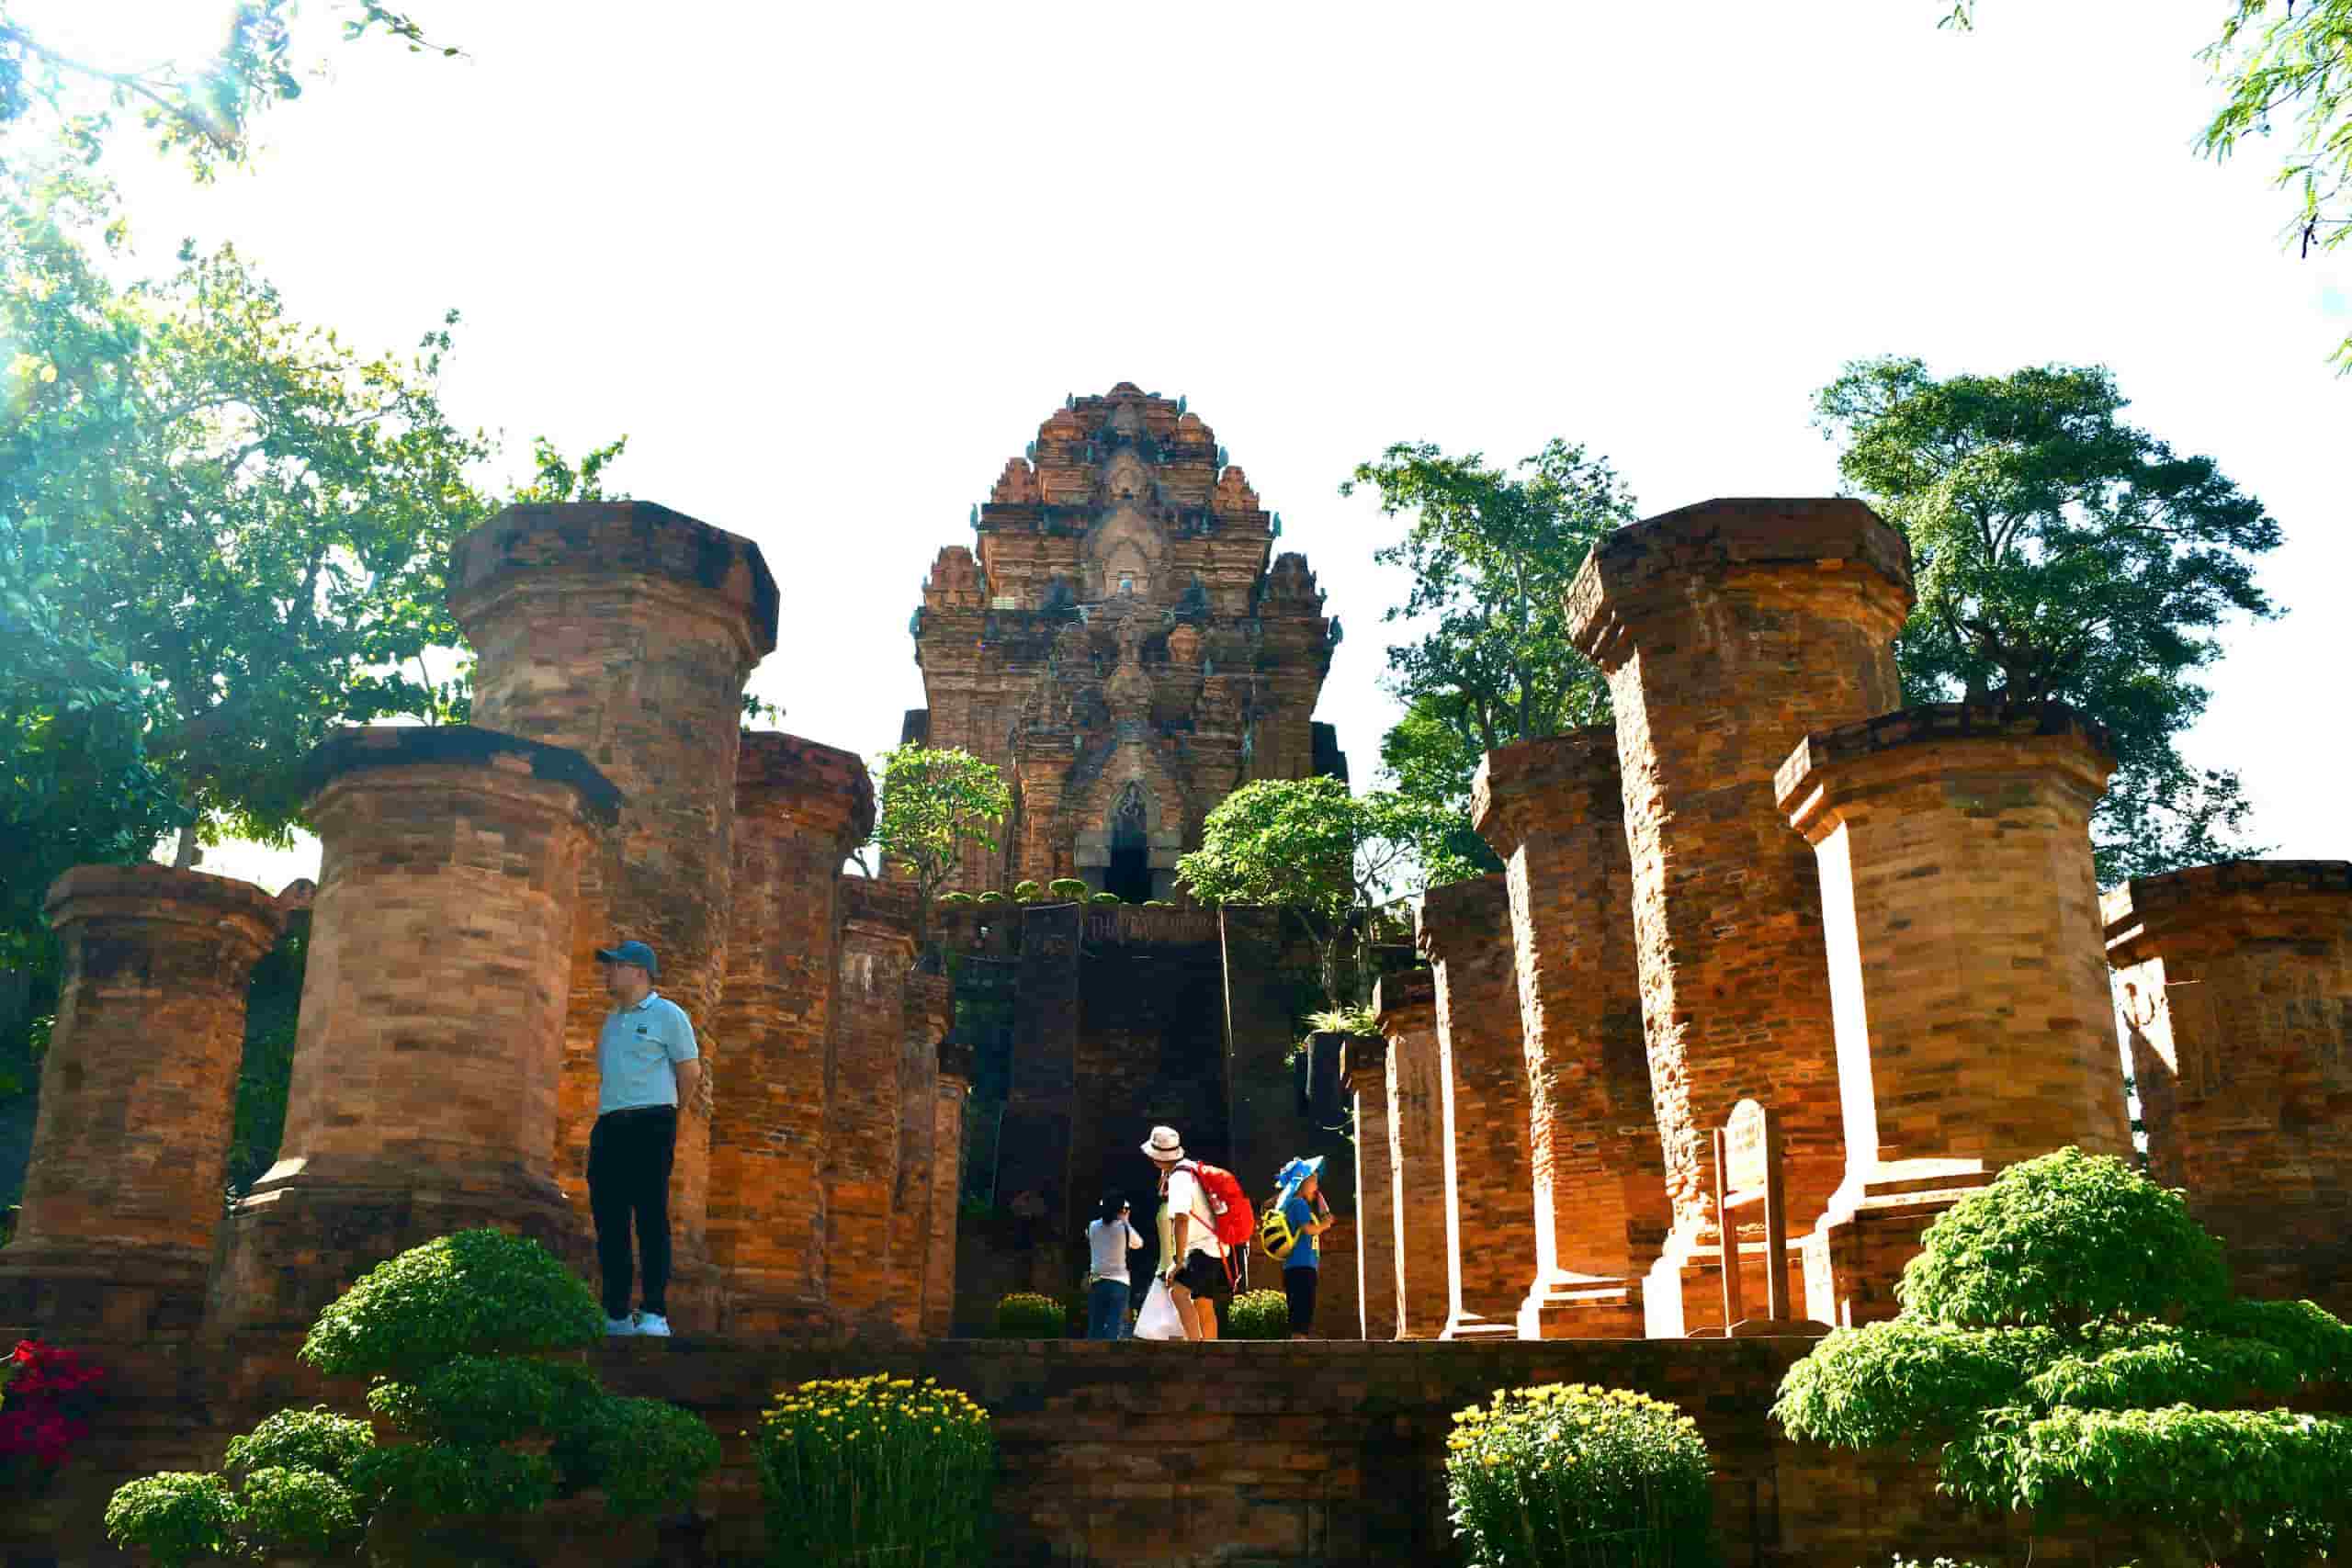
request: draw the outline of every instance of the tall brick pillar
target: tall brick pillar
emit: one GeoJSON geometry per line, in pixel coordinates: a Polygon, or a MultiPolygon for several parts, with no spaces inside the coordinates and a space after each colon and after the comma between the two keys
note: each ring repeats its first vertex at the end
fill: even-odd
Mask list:
{"type": "Polygon", "coordinates": [[[62,976],[15,1240],[0,1257],[0,1323],[40,1326],[51,1339],[94,1335],[130,1340],[191,1328],[200,1316],[218,1221],[252,969],[276,940],[284,918],[269,896],[252,885],[207,874],[147,864],[71,868],[50,887],[44,909],[62,947],[62,976]]]}
{"type": "Polygon", "coordinates": [[[1430,889],[1420,908],[1418,942],[1433,969],[1443,1119],[1442,1143],[1450,1292],[1443,1338],[1514,1337],[1537,1244],[1528,1147],[1529,1099],[1509,893],[1504,876],[1498,874],[1430,889]]]}
{"type": "MultiPolygon", "coordinates": [[[[1385,974],[1378,983],[1373,1002],[1388,1048],[1385,1060],[1391,1233],[1388,1243],[1395,1282],[1396,1338],[1438,1338],[1445,1327],[1452,1302],[1452,1264],[1448,1247],[1444,1072],[1437,1030],[1434,976],[1428,969],[1385,974]]],[[[1367,1232],[1364,1245],[1374,1247],[1378,1239],[1367,1232]]]]}
{"type": "Polygon", "coordinates": [[[1610,679],[1622,770],[1645,1034],[1674,1226],[1644,1301],[1651,1334],[1669,1337],[1720,1324],[1720,1255],[1709,1209],[1711,1134],[1745,1097],[1773,1106],[1784,1128],[1790,1236],[1808,1233],[1844,1176],[1842,1123],[1817,873],[1812,850],[1788,830],[1773,797],[1773,772],[1808,728],[1838,726],[1895,708],[1901,700],[1892,643],[1912,604],[1908,547],[1864,505],[1849,500],[1716,500],[1619,529],[1597,544],[1566,596],[1570,633],[1610,679]]]}
{"type": "Polygon", "coordinates": [[[952,984],[945,975],[917,970],[906,976],[904,1003],[904,1029],[899,1068],[899,1137],[891,1219],[891,1255],[908,1289],[892,1308],[893,1327],[910,1337],[922,1335],[929,1294],[928,1270],[933,1244],[932,1213],[938,1166],[939,1054],[954,1018],[952,984]]]}
{"type": "Polygon", "coordinates": [[[1804,1245],[1807,1316],[1843,1326],[1892,1318],[1900,1308],[1892,1289],[1933,1217],[2008,1165],[2068,1145],[2118,1156],[2131,1151],[2087,825],[2113,766],[2098,728],[2059,704],[2008,707],[1951,704],[1915,707],[1807,736],[1777,773],[1777,799],[1818,858],[1847,1152],[1846,1176],[1804,1245]]]}
{"type": "Polygon", "coordinates": [[[1058,1292],[1072,1237],[1071,1149],[1076,1101],[1078,1038],[1080,1010],[1080,953],[1085,908],[1076,904],[1028,905],[1006,915],[1022,922],[1013,1032],[1006,1101],[998,1135],[997,1194],[999,1206],[1009,1208],[1023,1192],[1034,1192],[1049,1206],[1045,1216],[1027,1228],[1031,1242],[1023,1288],[1058,1292]]]}
{"type": "Polygon", "coordinates": [[[911,1278],[919,1301],[922,1258],[903,1258],[894,1250],[901,1123],[900,1062],[906,1049],[908,982],[914,961],[914,890],[910,884],[851,876],[841,883],[840,987],[832,1047],[834,1067],[828,1121],[827,1245],[831,1303],[836,1315],[853,1331],[883,1337],[906,1332],[900,1314],[911,1278]]]}
{"type": "Polygon", "coordinates": [[[2310,1298],[2340,1315],[2352,1314],[2352,862],[2241,861],[2132,880],[2106,896],[2103,910],[2109,959],[2118,972],[2133,1076],[2146,1124],[2151,1173],[2166,1186],[2185,1187],[2192,1213],[2224,1241],[2239,1292],[2256,1297],[2310,1298]]]}
{"type": "Polygon", "coordinates": [[[1643,1281],[1660,1253],[1671,1219],[1652,1102],[1633,934],[1631,883],[1614,727],[1599,726],[1487,752],[1473,784],[1473,821],[1506,865],[1530,1099],[1529,1143],[1536,1245],[1532,1280],[1517,1318],[1521,1338],[1638,1337],[1644,1334],[1643,1281]]]}
{"type": "Polygon", "coordinates": [[[1341,1066],[1342,1082],[1353,1101],[1353,1128],[1357,1153],[1355,1210],[1359,1327],[1364,1339],[1392,1339],[1397,1336],[1396,1281],[1393,1176],[1390,1168],[1387,1087],[1387,1043],[1385,1037],[1355,1038],[1346,1042],[1341,1066]]]}
{"type": "Polygon", "coordinates": [[[969,1044],[944,1041],[939,1047],[936,1070],[933,1134],[933,1169],[927,1260],[924,1276],[922,1333],[928,1338],[946,1338],[953,1331],[956,1302],[957,1227],[961,1200],[965,1116],[974,1069],[974,1050],[969,1044]]]}
{"type": "MultiPolygon", "coordinates": [[[[649,502],[512,506],[454,544],[448,570],[450,608],[477,655],[473,719],[484,727],[583,752],[627,796],[623,820],[583,869],[572,944],[557,1159],[559,1181],[586,1221],[585,1154],[598,1099],[594,1043],[610,1004],[593,953],[620,939],[649,942],[662,961],[655,988],[685,1009],[701,1037],[710,1103],[729,1092],[728,1043],[710,1029],[722,992],[742,687],[750,671],[775,645],[778,590],[755,544],[649,502]]],[[[678,1271],[669,1303],[681,1328],[711,1327],[718,1307],[706,1236],[710,1117],[682,1120],[674,1169],[672,1220],[678,1271]]]]}
{"type": "Polygon", "coordinates": [[[623,807],[617,790],[579,753],[470,727],[381,727],[343,730],[305,759],[306,816],[323,843],[280,1157],[232,1212],[222,1262],[212,1281],[209,1318],[221,1328],[302,1326],[373,1264],[447,1233],[483,1224],[531,1236],[560,1251],[579,1252],[582,1226],[556,1184],[553,1160],[570,948],[578,882],[599,829],[608,829],[623,807]]]}
{"type": "Polygon", "coordinates": [[[872,829],[876,796],[864,764],[854,754],[789,735],[746,731],[738,756],[732,908],[724,992],[710,1033],[725,1045],[729,1088],[716,1102],[710,1130],[709,1250],[721,1281],[720,1327],[731,1334],[808,1333],[827,1325],[824,1181],[829,1055],[838,978],[836,890],[843,857],[872,829]]]}

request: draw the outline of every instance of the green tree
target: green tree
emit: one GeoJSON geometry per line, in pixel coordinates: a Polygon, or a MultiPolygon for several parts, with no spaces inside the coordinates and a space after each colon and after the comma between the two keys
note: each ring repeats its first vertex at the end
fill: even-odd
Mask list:
{"type": "MultiPolygon", "coordinates": [[[[2352,0],[2233,0],[2217,39],[2201,52],[2222,90],[2222,103],[2198,137],[2199,152],[2218,161],[2228,158],[2249,137],[2267,138],[2283,127],[2290,141],[2274,182],[2297,198],[2285,239],[2304,255],[2335,249],[2352,231],[2352,0]]],[[[1938,0],[1950,6],[1939,26],[1965,30],[1973,26],[1975,0],[1938,0]]],[[[2332,355],[2341,373],[2352,373],[2352,334],[2347,334],[2332,355]]]]}
{"type": "Polygon", "coordinates": [[[1355,470],[1341,494],[1370,485],[1386,515],[1411,517],[1404,538],[1375,552],[1377,561],[1405,568],[1412,577],[1408,597],[1384,618],[1423,625],[1419,639],[1387,649],[1386,687],[1406,704],[1406,716],[1382,741],[1382,761],[1399,795],[1454,813],[1459,825],[1432,848],[1431,880],[1442,883],[1500,868],[1468,823],[1468,789],[1482,754],[1496,748],[1608,719],[1606,681],[1566,636],[1565,593],[1596,539],[1635,519],[1634,497],[1606,461],[1558,438],[1509,469],[1488,467],[1480,453],[1450,456],[1432,444],[1397,444],[1355,470]]]}
{"type": "Polygon", "coordinates": [[[1289,911],[1316,949],[1324,998],[1334,1011],[1362,998],[1368,988],[1364,943],[1356,943],[1357,963],[1343,963],[1343,949],[1354,921],[1395,894],[1418,865],[1425,881],[1432,850],[1456,820],[1452,809],[1389,791],[1356,795],[1339,779],[1320,776],[1298,780],[1261,780],[1243,785],[1214,808],[1204,819],[1202,847],[1179,859],[1178,874],[1198,902],[1212,908],[1227,904],[1268,906],[1289,911]]]}
{"type": "Polygon", "coordinates": [[[2285,1562],[2324,1556],[2352,1517],[2352,1422],[2256,1406],[2352,1372],[2352,1329],[2310,1303],[2233,1300],[2219,1245],[2189,1215],[2182,1201],[2115,1159],[2070,1148],[2013,1167],[1936,1220],[1896,1288],[1903,1310],[1894,1321],[1834,1332],[1785,1376],[1773,1413],[1794,1438],[1857,1449],[1903,1444],[1917,1454],[1939,1453],[1941,1490],[1984,1509],[2030,1512],[2036,1529],[2080,1517],[2136,1532],[2151,1561],[2184,1568],[2252,1555],[2285,1562]]]}
{"type": "Polygon", "coordinates": [[[997,849],[996,830],[1011,811],[1011,793],[997,767],[960,749],[934,749],[909,743],[881,753],[880,796],[873,841],[886,866],[913,880],[918,891],[918,945],[929,950],[932,903],[968,865],[997,849]]]}
{"type": "Polygon", "coordinates": [[[2184,457],[2120,417],[2126,402],[2106,368],[2044,366],[2005,376],[1932,377],[1917,358],[1856,360],[1816,395],[1816,424],[1841,445],[1840,473],[1910,540],[1919,601],[1897,649],[1911,700],[2066,701],[2108,728],[2119,769],[2093,823],[2099,874],[2106,883],[2242,853],[2247,807],[2233,772],[2191,769],[2174,745],[2209,699],[2196,673],[2221,655],[2214,630],[2233,613],[2260,618],[2277,614],[2255,579],[2254,558],[2278,545],[2278,525],[2206,457],[2184,457]]]}

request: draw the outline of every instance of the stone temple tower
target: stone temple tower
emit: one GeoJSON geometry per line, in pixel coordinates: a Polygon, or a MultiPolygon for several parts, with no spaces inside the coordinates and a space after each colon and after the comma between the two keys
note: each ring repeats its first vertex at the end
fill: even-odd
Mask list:
{"type": "Polygon", "coordinates": [[[1272,555],[1279,526],[1197,414],[1124,381],[1104,395],[1073,398],[1044,423],[1024,456],[1012,458],[972,519],[976,543],[940,551],[911,626],[929,706],[908,714],[904,739],[963,749],[1001,766],[1016,801],[995,857],[967,857],[966,891],[1072,876],[1133,902],[1172,896],[1177,856],[1198,845],[1204,814],[1242,782],[1346,773],[1332,728],[1310,721],[1339,633],[1302,555],[1272,555]]]}

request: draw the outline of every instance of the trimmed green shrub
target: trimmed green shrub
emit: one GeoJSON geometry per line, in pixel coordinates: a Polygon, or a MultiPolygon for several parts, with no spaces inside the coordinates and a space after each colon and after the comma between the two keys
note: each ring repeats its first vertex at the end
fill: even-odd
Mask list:
{"type": "Polygon", "coordinates": [[[920,1563],[926,1568],[979,1568],[989,1562],[996,1445],[988,1413],[962,1393],[935,1383],[876,1376],[806,1383],[785,1393],[763,1416],[755,1443],[767,1517],[768,1562],[782,1568],[811,1564],[920,1563]]]}
{"type": "Polygon", "coordinates": [[[1054,1297],[1035,1292],[1014,1292],[1001,1299],[996,1307],[994,1325],[996,1338],[1060,1338],[1066,1335],[1068,1316],[1066,1304],[1054,1297]]]}
{"type": "Polygon", "coordinates": [[[1223,1337],[1238,1340],[1278,1340],[1289,1337],[1288,1300],[1283,1291],[1255,1290],[1238,1294],[1227,1304],[1223,1337]]]}
{"type": "Polygon", "coordinates": [[[960,908],[972,906],[978,902],[973,895],[961,891],[953,891],[943,895],[936,900],[937,904],[944,907],[960,908]]]}
{"type": "Polygon", "coordinates": [[[467,1533],[444,1523],[532,1512],[557,1497],[601,1487],[609,1515],[639,1517],[677,1505],[718,1464],[719,1446],[705,1423],[688,1412],[654,1402],[608,1397],[585,1368],[534,1359],[537,1354],[598,1343],[602,1312],[584,1285],[535,1242],[479,1229],[442,1238],[380,1264],[319,1315],[301,1350],[302,1359],[333,1377],[368,1377],[368,1407],[413,1440],[379,1448],[371,1425],[322,1408],[280,1411],[227,1446],[227,1476],[165,1475],[132,1482],[117,1492],[106,1516],[110,1539],[174,1565],[209,1555],[264,1557],[282,1551],[325,1552],[383,1536],[426,1534],[456,1551],[467,1533]]]}
{"type": "Polygon", "coordinates": [[[1002,906],[1009,902],[1005,894],[997,890],[989,890],[977,895],[976,902],[984,906],[1002,906]]]}
{"type": "Polygon", "coordinates": [[[1139,907],[1146,908],[1174,908],[1170,900],[1154,898],[1144,900],[1139,907]]]}
{"type": "Polygon", "coordinates": [[[1035,880],[1024,879],[1016,884],[1011,892],[1014,902],[1026,903],[1038,901],[1045,897],[1046,890],[1035,880]]]}
{"type": "Polygon", "coordinates": [[[1107,891],[1093,893],[1086,901],[1091,906],[1119,906],[1125,902],[1118,895],[1107,891]]]}
{"type": "Polygon", "coordinates": [[[1048,890],[1058,898],[1069,901],[1084,901],[1090,897],[1091,889],[1083,880],[1075,878],[1057,878],[1048,884],[1048,890]]]}
{"type": "Polygon", "coordinates": [[[1896,1289],[1904,1308],[1894,1321],[1834,1332],[1785,1375],[1773,1413],[1793,1437],[1856,1449],[1901,1444],[1918,1453],[1939,1452],[1939,1489],[1984,1509],[2030,1511],[2036,1530],[2074,1517],[2130,1530],[2155,1561],[2301,1560],[2325,1554],[2352,1524],[2352,1420],[2247,1407],[2352,1374],[2352,1329],[2310,1303],[2232,1301],[2218,1245],[2193,1221],[2183,1201],[2117,1159],[2070,1148],[2015,1166],[1929,1225],[1896,1289]]]}
{"type": "Polygon", "coordinates": [[[1632,1391],[1583,1384],[1553,1384],[1496,1393],[1490,1404],[1459,1411],[1448,1443],[1447,1486],[1457,1533],[1480,1568],[1683,1568],[1714,1562],[1709,1455],[1693,1420],[1673,1406],[1632,1391]]]}

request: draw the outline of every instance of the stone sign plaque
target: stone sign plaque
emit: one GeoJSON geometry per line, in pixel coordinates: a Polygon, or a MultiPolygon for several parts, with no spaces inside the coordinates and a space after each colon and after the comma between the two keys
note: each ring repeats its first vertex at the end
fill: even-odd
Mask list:
{"type": "Polygon", "coordinates": [[[1736,1105],[1726,1126],[1726,1184],[1734,1194],[1746,1195],[1760,1192],[1766,1184],[1768,1158],[1764,1107],[1754,1100],[1743,1100],[1736,1105]]]}

